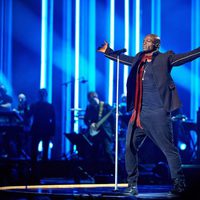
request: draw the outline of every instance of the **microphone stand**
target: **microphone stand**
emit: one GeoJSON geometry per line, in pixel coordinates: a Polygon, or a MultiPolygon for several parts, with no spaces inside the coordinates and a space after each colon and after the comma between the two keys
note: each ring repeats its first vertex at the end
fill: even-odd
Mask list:
{"type": "Polygon", "coordinates": [[[114,51],[113,50],[112,54],[116,54],[117,56],[117,61],[116,78],[116,120],[115,137],[115,184],[114,191],[117,192],[118,192],[118,129],[119,107],[119,100],[118,102],[119,96],[119,67],[120,63],[119,59],[120,55],[121,54],[126,52],[126,49],[125,48],[120,50],[114,51]]]}
{"type": "MultiPolygon", "coordinates": [[[[63,126],[64,130],[64,133],[66,133],[66,131],[67,125],[66,127],[67,119],[67,93],[68,85],[72,83],[72,81],[68,81],[62,84],[63,87],[64,85],[64,128],[63,126]]],[[[66,157],[66,153],[64,150],[64,154],[63,152],[61,157],[65,157],[66,159],[67,155],[66,157]]],[[[64,147],[66,144],[66,142],[64,142],[64,147]]],[[[71,147],[70,148],[71,150],[71,147]]]]}
{"type": "MultiPolygon", "coordinates": [[[[113,191],[116,192],[115,195],[123,195],[119,192],[118,191],[118,125],[119,109],[119,103],[118,99],[119,95],[119,67],[120,63],[119,60],[120,54],[124,53],[125,51],[126,53],[126,49],[121,49],[123,50],[114,51],[110,54],[116,54],[117,56],[117,61],[116,78],[116,124],[115,128],[116,126],[115,133],[115,186],[113,191]]],[[[104,193],[106,196],[106,194],[110,195],[110,193],[106,193],[108,192],[104,193]]]]}
{"type": "Polygon", "coordinates": [[[117,61],[116,78],[116,119],[115,136],[115,184],[114,191],[117,191],[118,189],[118,125],[119,109],[119,103],[118,99],[119,95],[119,63],[120,65],[119,61],[119,57],[122,52],[119,52],[117,55],[117,61]]]}
{"type": "MultiPolygon", "coordinates": [[[[119,60],[120,54],[125,52],[124,50],[122,51],[116,51],[112,54],[117,54],[117,61],[116,78],[116,121],[115,138],[115,179],[114,190],[111,192],[115,192],[114,195],[123,195],[123,193],[119,192],[118,187],[118,124],[119,108],[119,103],[118,99],[119,93],[119,67],[120,63],[119,60]]],[[[105,192],[104,195],[113,195],[113,193],[105,192]]]]}
{"type": "Polygon", "coordinates": [[[117,56],[117,61],[116,78],[116,121],[115,138],[115,184],[114,191],[117,191],[118,189],[118,125],[119,109],[119,100],[118,102],[119,96],[119,64],[120,64],[119,60],[120,54],[127,52],[125,48],[121,49],[116,51],[114,51],[110,54],[116,54],[117,56]]]}

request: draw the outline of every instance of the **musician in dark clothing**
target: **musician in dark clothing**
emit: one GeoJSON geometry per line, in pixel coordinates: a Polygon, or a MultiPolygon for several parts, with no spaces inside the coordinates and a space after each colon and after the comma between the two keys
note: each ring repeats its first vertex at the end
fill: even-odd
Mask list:
{"type": "Polygon", "coordinates": [[[98,99],[98,94],[95,92],[89,92],[88,95],[88,99],[89,103],[86,109],[86,111],[84,117],[84,121],[88,128],[89,132],[89,137],[93,144],[91,155],[90,155],[94,170],[98,168],[95,167],[102,167],[104,166],[99,164],[102,162],[107,164],[107,170],[109,167],[109,170],[114,170],[113,165],[114,167],[113,146],[113,142],[115,131],[115,120],[112,108],[111,106],[98,99]]]}
{"type": "Polygon", "coordinates": [[[20,93],[19,95],[18,93],[18,104],[17,106],[13,111],[17,112],[21,118],[21,124],[23,127],[23,128],[20,132],[18,136],[18,143],[17,141],[18,147],[18,152],[19,152],[21,156],[23,156],[28,159],[30,159],[29,154],[30,156],[30,121],[29,114],[30,106],[28,103],[26,95],[24,93],[20,93]]]}
{"type": "MultiPolygon", "coordinates": [[[[121,63],[131,66],[130,74],[129,74],[127,82],[127,111],[132,111],[132,115],[129,122],[126,140],[126,157],[125,155],[126,164],[128,187],[125,192],[130,195],[138,195],[137,184],[139,172],[138,171],[138,153],[139,147],[143,144],[144,140],[147,136],[162,150],[167,159],[173,182],[173,188],[171,192],[176,194],[180,194],[184,192],[186,187],[185,180],[181,165],[181,161],[178,150],[173,143],[173,136],[171,116],[171,112],[179,108],[181,105],[174,82],[171,76],[172,67],[181,65],[200,57],[200,47],[194,50],[183,54],[175,54],[172,50],[165,53],[159,52],[160,42],[160,38],[154,34],[149,34],[144,38],[143,45],[143,51],[134,56],[120,55],[119,59],[121,63]]],[[[115,61],[117,60],[117,55],[109,46],[106,41],[97,51],[104,53],[105,56],[115,61]]]]}
{"type": "Polygon", "coordinates": [[[21,92],[18,96],[18,103],[17,110],[19,114],[23,117],[24,117],[24,114],[28,112],[29,108],[29,106],[27,100],[26,95],[22,93],[21,92]]]}
{"type": "Polygon", "coordinates": [[[31,136],[32,134],[32,154],[31,156],[33,161],[37,161],[38,149],[38,145],[41,140],[43,144],[43,151],[42,160],[46,161],[47,159],[48,161],[48,151],[49,143],[54,135],[55,133],[55,113],[53,105],[47,102],[47,93],[46,89],[40,89],[39,92],[39,100],[35,103],[31,104],[30,109],[29,116],[32,117],[31,136]]]}
{"type": "Polygon", "coordinates": [[[7,92],[5,86],[1,84],[0,87],[0,111],[11,111],[12,99],[12,97],[8,95],[7,96],[7,92]]]}
{"type": "Polygon", "coordinates": [[[21,93],[18,96],[18,104],[16,109],[14,109],[22,118],[23,119],[24,131],[28,131],[26,132],[30,131],[30,120],[28,115],[29,115],[30,106],[28,102],[25,94],[21,93]]]}
{"type": "MultiPolygon", "coordinates": [[[[1,112],[4,116],[4,112],[10,112],[11,110],[12,100],[13,102],[12,97],[7,94],[7,91],[4,85],[2,84],[0,84],[0,114],[1,112]]],[[[11,154],[10,152],[11,136],[7,132],[3,130],[4,131],[0,131],[0,157],[4,157],[6,158],[11,154]]],[[[7,123],[6,121],[5,123],[7,123]]]]}

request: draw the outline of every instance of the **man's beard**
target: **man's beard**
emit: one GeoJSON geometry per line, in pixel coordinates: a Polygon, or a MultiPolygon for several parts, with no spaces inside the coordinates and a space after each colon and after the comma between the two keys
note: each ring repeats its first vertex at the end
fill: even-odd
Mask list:
{"type": "Polygon", "coordinates": [[[157,50],[158,48],[157,49],[154,45],[153,48],[145,50],[142,50],[146,53],[151,53],[157,50]]]}

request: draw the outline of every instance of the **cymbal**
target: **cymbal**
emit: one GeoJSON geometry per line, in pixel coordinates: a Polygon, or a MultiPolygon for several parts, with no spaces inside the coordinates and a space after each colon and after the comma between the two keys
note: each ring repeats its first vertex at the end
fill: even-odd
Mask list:
{"type": "Polygon", "coordinates": [[[74,111],[84,111],[84,109],[80,108],[72,108],[69,110],[74,111]]]}
{"type": "Polygon", "coordinates": [[[187,121],[188,119],[186,115],[178,114],[179,115],[172,116],[171,119],[173,121],[187,121]]]}
{"type": "Polygon", "coordinates": [[[82,120],[83,118],[84,120],[84,115],[77,115],[74,117],[78,117],[77,118],[82,120]]]}

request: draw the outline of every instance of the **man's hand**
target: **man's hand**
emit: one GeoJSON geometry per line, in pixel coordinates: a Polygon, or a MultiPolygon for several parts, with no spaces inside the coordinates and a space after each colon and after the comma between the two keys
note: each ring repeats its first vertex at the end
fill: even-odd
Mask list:
{"type": "Polygon", "coordinates": [[[90,126],[91,129],[93,130],[97,130],[96,123],[92,123],[90,126]]]}
{"type": "Polygon", "coordinates": [[[90,135],[93,136],[97,135],[100,131],[98,130],[97,129],[96,123],[92,123],[90,126],[90,130],[88,131],[90,131],[90,135]]]}
{"type": "Polygon", "coordinates": [[[105,41],[104,40],[104,44],[100,45],[102,46],[98,48],[97,51],[100,52],[105,53],[105,52],[108,47],[108,43],[105,41]]]}

